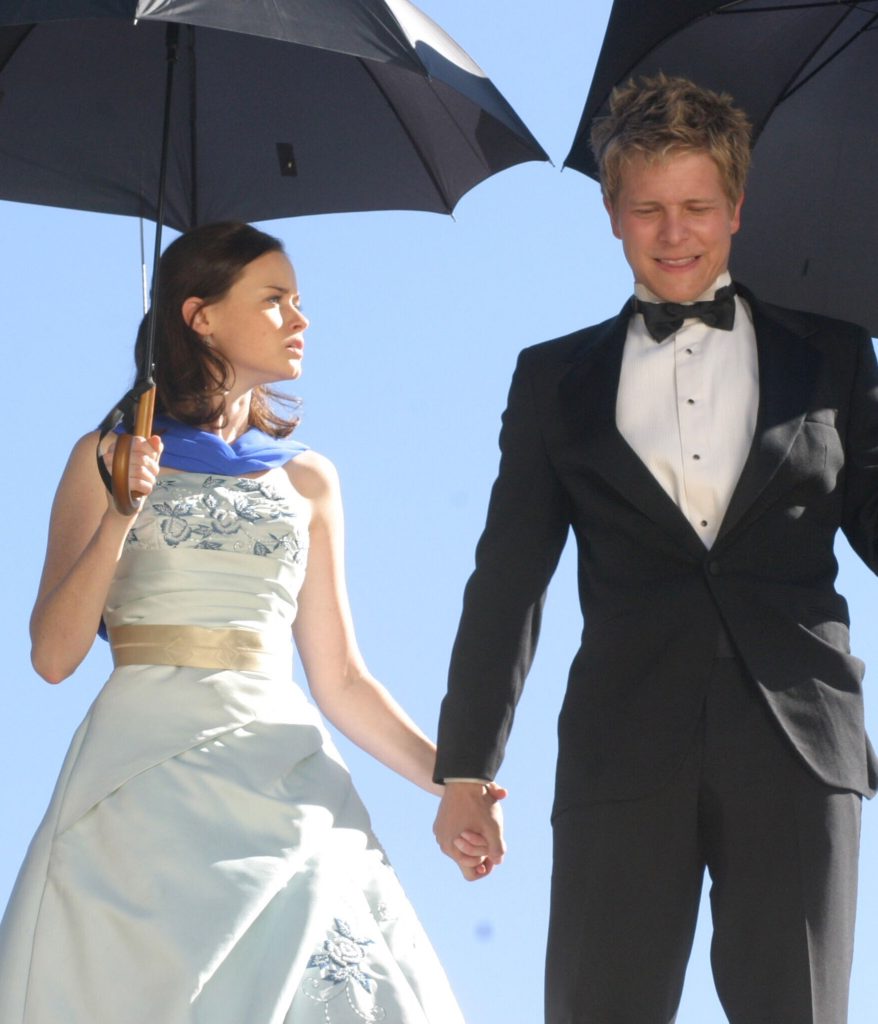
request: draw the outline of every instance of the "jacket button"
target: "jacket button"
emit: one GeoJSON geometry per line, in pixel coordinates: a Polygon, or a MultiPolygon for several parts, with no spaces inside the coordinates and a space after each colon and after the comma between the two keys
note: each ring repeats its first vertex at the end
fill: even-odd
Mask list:
{"type": "Polygon", "coordinates": [[[712,561],[708,563],[708,570],[709,574],[713,576],[717,576],[721,574],[722,570],[720,565],[717,561],[712,561]]]}

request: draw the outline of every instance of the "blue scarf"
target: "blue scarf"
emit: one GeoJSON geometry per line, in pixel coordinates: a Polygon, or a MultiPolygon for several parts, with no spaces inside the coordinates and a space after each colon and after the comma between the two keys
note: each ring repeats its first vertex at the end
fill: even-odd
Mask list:
{"type": "Polygon", "coordinates": [[[279,467],[307,450],[308,446],[290,438],[274,438],[253,426],[230,444],[217,435],[183,423],[164,414],[155,416],[153,431],[160,435],[164,446],[161,461],[164,467],[227,476],[239,476],[279,467]]]}

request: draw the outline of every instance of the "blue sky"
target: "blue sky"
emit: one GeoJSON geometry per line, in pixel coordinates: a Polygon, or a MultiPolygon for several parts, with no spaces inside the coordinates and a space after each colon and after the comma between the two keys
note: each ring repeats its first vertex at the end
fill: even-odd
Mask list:
{"type": "MultiPolygon", "coordinates": [[[[558,0],[541,6],[518,0],[423,0],[422,5],[480,63],[523,117],[556,164],[525,164],[485,182],[461,201],[453,218],[398,212],[304,218],[266,224],[287,243],[311,321],[304,375],[294,389],[304,400],[300,437],[335,461],[341,473],[347,513],[349,582],[359,639],[370,666],[428,731],[433,733],[459,607],[497,462],[496,436],[512,369],[519,349],[615,314],[630,293],[631,276],[613,239],[594,182],[560,168],[576,128],[609,9],[609,0],[558,0]]],[[[99,642],[75,676],[57,688],[41,683],[28,664],[27,622],[41,564],[51,497],[73,440],[94,425],[129,382],[131,343],[141,311],[138,223],[130,219],[0,203],[0,318],[8,391],[2,415],[6,477],[0,511],[6,544],[0,598],[5,626],[7,739],[0,749],[0,804],[4,821],[0,860],[0,906],[4,903],[29,840],[45,808],[70,736],[109,670],[108,650],[99,642]]],[[[345,744],[343,749],[389,854],[440,952],[470,1024],[537,1024],[542,1015],[542,971],[550,866],[549,814],[555,753],[555,722],[580,629],[571,546],[549,591],[542,642],[522,700],[500,780],[511,790],[506,805],[509,858],[488,880],[467,886],[431,839],[434,802],[345,744]]],[[[852,994],[851,1024],[867,1024],[878,1004],[878,979],[871,965],[878,954],[878,817],[865,806],[858,930],[852,994]]],[[[871,666],[865,683],[872,734],[878,733],[878,641],[870,614],[875,605],[876,581],[840,543],[840,588],[851,601],[853,649],[871,666]]],[[[678,1024],[722,1024],[707,961],[709,910],[705,903],[678,1024]]]]}

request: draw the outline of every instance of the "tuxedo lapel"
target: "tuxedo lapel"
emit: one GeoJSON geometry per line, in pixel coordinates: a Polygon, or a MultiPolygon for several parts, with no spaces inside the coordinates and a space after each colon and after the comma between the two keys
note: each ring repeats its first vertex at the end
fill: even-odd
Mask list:
{"type": "Polygon", "coordinates": [[[801,337],[768,315],[751,295],[744,293],[753,313],[757,347],[759,379],[759,402],[756,427],[750,451],[731,499],[717,539],[717,544],[747,517],[756,512],[778,470],[788,456],[808,411],[822,357],[818,351],[802,341],[801,337]]]}
{"type": "Polygon", "coordinates": [[[624,347],[630,311],[627,303],[619,315],[590,331],[559,383],[559,405],[576,457],[596,470],[620,497],[666,531],[696,557],[704,556],[705,547],[681,511],[620,433],[616,423],[616,405],[624,347]]]}

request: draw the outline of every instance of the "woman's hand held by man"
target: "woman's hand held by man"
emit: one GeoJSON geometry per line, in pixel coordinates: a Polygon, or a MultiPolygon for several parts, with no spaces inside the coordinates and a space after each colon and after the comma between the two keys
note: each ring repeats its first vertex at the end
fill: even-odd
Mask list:
{"type": "Polygon", "coordinates": [[[503,834],[502,812],[499,802],[507,796],[507,791],[493,782],[448,781],[445,786],[434,826],[434,833],[441,850],[457,864],[465,879],[472,881],[485,877],[502,861],[506,850],[503,834]]]}

